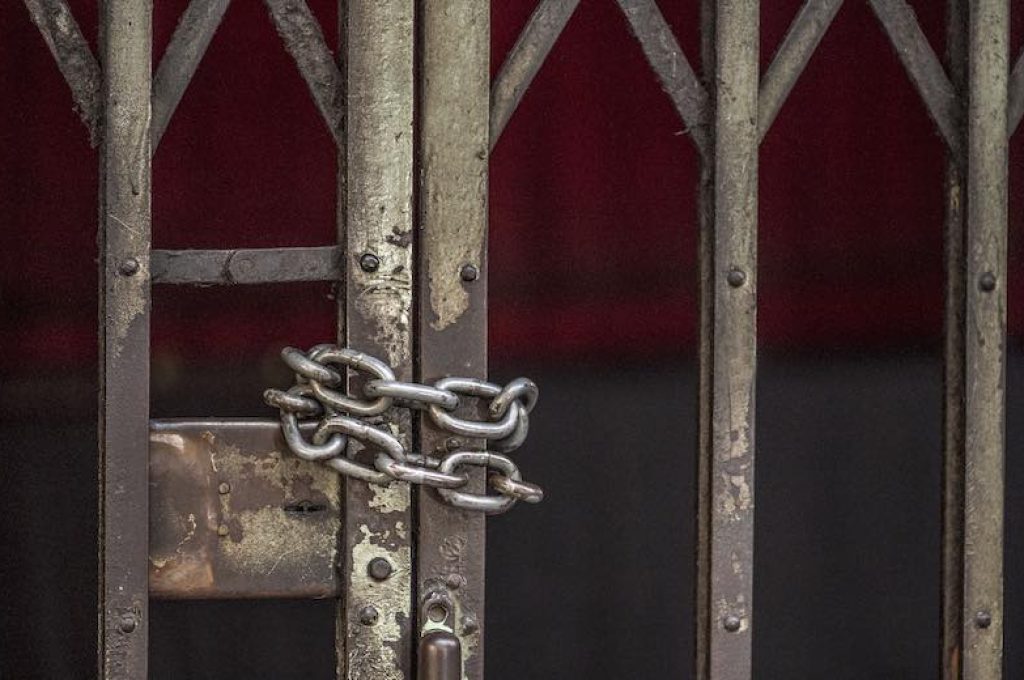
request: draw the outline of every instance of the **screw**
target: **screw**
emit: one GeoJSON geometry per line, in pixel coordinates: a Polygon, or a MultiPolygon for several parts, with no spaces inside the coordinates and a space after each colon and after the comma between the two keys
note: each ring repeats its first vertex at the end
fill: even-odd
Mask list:
{"type": "Polygon", "coordinates": [[[218,491],[221,495],[228,494],[231,490],[230,484],[226,482],[221,482],[218,487],[218,491]]]}
{"type": "Polygon", "coordinates": [[[992,615],[987,611],[982,610],[975,615],[975,622],[978,628],[985,629],[989,628],[992,623],[992,615]]]}
{"type": "Polygon", "coordinates": [[[359,619],[362,624],[366,626],[372,626],[378,621],[379,615],[378,611],[372,606],[369,605],[362,608],[359,613],[359,619]]]}
{"type": "Polygon", "coordinates": [[[734,268],[727,273],[727,281],[730,286],[737,288],[744,284],[746,280],[746,275],[740,268],[734,268]]]}
{"type": "Polygon", "coordinates": [[[379,257],[371,253],[364,253],[359,260],[362,270],[368,273],[376,272],[379,268],[381,263],[379,257]]]}
{"type": "Polygon", "coordinates": [[[724,618],[723,625],[724,629],[729,632],[738,632],[741,626],[741,618],[735,615],[729,615],[724,618]]]}
{"type": "Polygon", "coordinates": [[[217,530],[218,536],[225,537],[229,535],[229,530],[228,526],[224,524],[220,524],[217,530]]]}
{"type": "Polygon", "coordinates": [[[475,617],[470,615],[464,619],[463,628],[464,633],[469,634],[474,633],[479,630],[479,625],[478,621],[475,617]]]}
{"type": "Polygon", "coordinates": [[[127,276],[132,276],[139,272],[140,268],[139,262],[134,258],[130,258],[123,261],[120,265],[119,270],[122,275],[127,276]]]}
{"type": "Polygon", "coordinates": [[[979,278],[979,288],[985,292],[990,292],[995,289],[997,281],[995,275],[991,272],[984,272],[979,278]]]}
{"type": "Polygon", "coordinates": [[[460,275],[461,279],[466,282],[471,282],[477,280],[479,277],[479,270],[474,264],[466,264],[461,268],[460,275]]]}
{"type": "Polygon", "coordinates": [[[367,564],[367,572],[372,578],[378,581],[382,581],[388,578],[392,572],[392,565],[387,559],[380,557],[375,557],[367,564]]]}
{"type": "Polygon", "coordinates": [[[134,614],[126,613],[121,616],[119,624],[119,630],[123,633],[131,633],[135,631],[137,627],[137,620],[134,614]]]}

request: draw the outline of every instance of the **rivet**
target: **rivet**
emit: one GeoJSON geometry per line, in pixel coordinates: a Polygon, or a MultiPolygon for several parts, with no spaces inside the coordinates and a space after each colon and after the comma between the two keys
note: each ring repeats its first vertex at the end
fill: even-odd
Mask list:
{"type": "Polygon", "coordinates": [[[740,268],[734,268],[727,273],[727,281],[730,286],[737,288],[744,284],[746,280],[746,275],[740,268]]]}
{"type": "Polygon", "coordinates": [[[735,615],[727,615],[723,621],[723,626],[726,631],[731,632],[738,632],[741,626],[741,618],[735,615]]]}
{"type": "Polygon", "coordinates": [[[138,622],[134,614],[130,613],[126,613],[121,616],[119,624],[119,630],[123,633],[131,633],[136,630],[138,622]]]}
{"type": "Polygon", "coordinates": [[[231,489],[230,483],[225,482],[221,482],[218,487],[218,492],[222,495],[230,493],[231,489]]]}
{"type": "Polygon", "coordinates": [[[229,527],[224,524],[220,524],[217,530],[218,536],[225,537],[229,535],[229,527]]]}
{"type": "Polygon", "coordinates": [[[978,628],[985,629],[989,628],[992,623],[992,615],[987,611],[982,610],[975,615],[975,623],[978,628]]]}
{"type": "Polygon", "coordinates": [[[477,280],[479,277],[479,270],[474,264],[465,264],[460,271],[460,276],[463,281],[470,282],[477,280]]]}
{"type": "Polygon", "coordinates": [[[376,272],[380,266],[380,260],[374,253],[366,253],[361,256],[359,261],[362,270],[368,273],[376,272]]]}
{"type": "Polygon", "coordinates": [[[455,437],[450,437],[445,440],[444,446],[447,451],[451,452],[462,448],[462,441],[455,437]]]}
{"type": "Polygon", "coordinates": [[[469,634],[474,633],[479,630],[479,624],[477,619],[473,616],[467,616],[464,620],[463,626],[462,626],[464,633],[469,634]]]}
{"type": "Polygon", "coordinates": [[[455,590],[460,588],[465,584],[465,580],[460,574],[456,573],[450,573],[446,578],[446,585],[451,589],[455,590]]]}
{"type": "Polygon", "coordinates": [[[388,578],[392,572],[392,565],[387,559],[380,557],[376,557],[371,559],[367,566],[367,573],[374,579],[378,581],[382,581],[388,578]]]}
{"type": "Polygon", "coordinates": [[[996,287],[997,281],[995,275],[991,272],[984,272],[979,278],[978,284],[980,289],[985,292],[992,292],[996,287]]]}
{"type": "Polygon", "coordinates": [[[138,273],[140,269],[140,263],[134,258],[129,258],[120,263],[119,272],[125,276],[132,276],[138,273]]]}
{"type": "Polygon", "coordinates": [[[359,619],[362,624],[366,626],[372,626],[378,621],[379,615],[375,607],[369,605],[362,608],[359,613],[359,619]]]}

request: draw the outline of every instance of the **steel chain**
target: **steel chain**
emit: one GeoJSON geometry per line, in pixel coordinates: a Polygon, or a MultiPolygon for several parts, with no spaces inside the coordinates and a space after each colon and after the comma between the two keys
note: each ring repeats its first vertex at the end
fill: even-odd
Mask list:
{"type": "Polygon", "coordinates": [[[389,364],[375,357],[347,348],[323,344],[305,351],[289,347],[281,351],[282,359],[295,374],[296,384],[287,390],[269,389],[264,392],[265,403],[279,410],[283,435],[290,450],[301,459],[321,462],[346,476],[384,486],[396,480],[436,488],[440,497],[451,506],[493,514],[505,512],[520,500],[535,504],[544,498],[541,487],[523,480],[517,465],[506,454],[520,447],[528,435],[529,415],[538,399],[538,388],[530,379],[518,378],[504,386],[472,378],[446,377],[431,385],[399,381],[389,364]],[[438,428],[453,435],[486,440],[495,452],[452,450],[439,457],[407,451],[397,436],[373,426],[383,413],[394,406],[422,411],[438,428]],[[488,486],[494,494],[478,494],[460,490],[469,482],[468,467],[489,469],[488,486]],[[486,420],[468,419],[455,415],[466,397],[487,400],[486,420]],[[354,459],[348,440],[355,440],[378,451],[371,465],[354,459]],[[347,379],[350,370],[369,377],[353,395],[347,379]],[[302,433],[302,422],[317,423],[309,439],[302,433]]]}

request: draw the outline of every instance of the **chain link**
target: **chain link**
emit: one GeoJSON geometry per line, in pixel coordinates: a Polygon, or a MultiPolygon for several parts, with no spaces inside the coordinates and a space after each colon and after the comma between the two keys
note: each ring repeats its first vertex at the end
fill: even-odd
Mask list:
{"type": "Polygon", "coordinates": [[[530,503],[542,501],[543,489],[523,479],[517,466],[506,454],[520,447],[528,436],[529,416],[538,398],[538,386],[527,378],[518,378],[503,386],[478,379],[447,377],[429,385],[399,381],[388,363],[356,350],[323,344],[304,351],[289,347],[281,351],[282,359],[295,374],[295,384],[287,390],[269,389],[264,392],[265,403],[279,410],[283,435],[291,452],[302,459],[321,462],[346,476],[384,486],[396,480],[435,488],[442,499],[451,506],[492,514],[504,513],[520,500],[530,503]],[[375,426],[381,415],[394,406],[422,411],[442,431],[463,437],[488,440],[490,448],[500,453],[458,450],[437,457],[407,451],[397,436],[375,426]],[[489,469],[488,486],[493,494],[477,494],[460,490],[468,484],[470,467],[489,469]],[[474,420],[455,414],[470,399],[485,400],[484,420],[474,420]],[[353,459],[356,451],[348,445],[353,440],[376,451],[372,465],[353,459]],[[346,384],[349,371],[368,376],[359,389],[346,384]],[[317,424],[308,440],[303,433],[302,422],[317,424]]]}

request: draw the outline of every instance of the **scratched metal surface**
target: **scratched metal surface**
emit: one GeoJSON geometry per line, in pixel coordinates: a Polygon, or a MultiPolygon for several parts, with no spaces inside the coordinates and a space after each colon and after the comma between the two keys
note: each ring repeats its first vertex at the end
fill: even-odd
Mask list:
{"type": "Polygon", "coordinates": [[[276,419],[158,420],[150,425],[150,535],[149,580],[151,597],[171,599],[261,598],[337,598],[340,582],[335,566],[340,516],[339,476],[326,467],[290,456],[276,419]]]}

